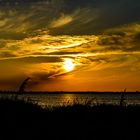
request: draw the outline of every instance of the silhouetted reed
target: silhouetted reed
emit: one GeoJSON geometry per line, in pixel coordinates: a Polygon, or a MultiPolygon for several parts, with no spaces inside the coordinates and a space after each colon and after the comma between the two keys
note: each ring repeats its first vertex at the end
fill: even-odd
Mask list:
{"type": "Polygon", "coordinates": [[[125,94],[127,89],[125,87],[124,92],[121,93],[120,102],[120,106],[126,106],[127,104],[126,103],[126,99],[125,94]]]}

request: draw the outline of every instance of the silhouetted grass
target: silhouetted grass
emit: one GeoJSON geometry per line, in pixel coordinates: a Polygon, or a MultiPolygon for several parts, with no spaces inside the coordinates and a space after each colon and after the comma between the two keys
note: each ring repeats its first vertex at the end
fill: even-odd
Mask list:
{"type": "MultiPolygon", "coordinates": [[[[45,137],[45,139],[67,139],[67,137],[73,139],[98,139],[101,137],[107,138],[111,137],[112,139],[116,138],[119,139],[120,137],[124,139],[125,138],[130,137],[130,135],[135,136],[137,131],[137,127],[140,127],[140,106],[125,106],[113,105],[97,104],[93,106],[90,105],[91,101],[87,102],[83,105],[79,104],[77,100],[73,105],[64,106],[49,108],[44,109],[37,105],[27,101],[17,99],[15,100],[8,99],[0,99],[0,127],[7,133],[12,132],[13,136],[12,138],[18,137],[20,139],[36,139],[34,138],[43,139],[40,137],[45,137]]],[[[5,139],[11,137],[11,135],[4,135],[5,139]]]]}
{"type": "Polygon", "coordinates": [[[17,113],[20,112],[34,112],[38,111],[43,110],[41,107],[36,104],[34,104],[30,102],[22,100],[15,99],[17,100],[13,99],[14,100],[8,99],[1,99],[0,102],[0,108],[1,112],[2,110],[4,111],[17,113]]]}
{"type": "Polygon", "coordinates": [[[3,99],[0,99],[0,111],[8,112],[12,113],[13,112],[18,114],[19,112],[22,113],[44,113],[51,114],[56,113],[66,115],[67,113],[73,115],[71,114],[75,114],[75,117],[80,115],[77,114],[81,113],[83,113],[85,117],[85,115],[90,115],[90,116],[96,113],[97,116],[99,112],[100,113],[115,113],[113,114],[122,113],[129,113],[140,112],[140,106],[136,105],[131,105],[127,106],[108,104],[98,104],[100,103],[93,104],[93,99],[89,100],[86,100],[84,103],[80,104],[77,99],[71,104],[65,105],[65,104],[60,106],[49,108],[43,108],[37,104],[32,102],[30,99],[28,99],[25,101],[24,99],[12,98],[7,98],[3,99]]]}

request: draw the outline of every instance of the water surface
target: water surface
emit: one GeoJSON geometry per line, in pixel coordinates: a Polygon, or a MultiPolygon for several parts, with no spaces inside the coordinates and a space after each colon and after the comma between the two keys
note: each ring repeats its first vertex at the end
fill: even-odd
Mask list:
{"type": "MultiPolygon", "coordinates": [[[[116,105],[120,103],[121,94],[100,94],[96,93],[98,94],[30,94],[20,95],[18,98],[30,101],[34,103],[36,103],[44,108],[45,107],[49,107],[64,106],[71,105],[77,103],[83,104],[90,103],[91,105],[102,104],[116,104],[116,105]]],[[[126,94],[125,97],[126,100],[125,101],[127,105],[133,104],[140,105],[140,94],[126,94]]],[[[14,96],[12,95],[6,94],[8,95],[1,95],[1,97],[6,97],[10,98],[14,96]]]]}

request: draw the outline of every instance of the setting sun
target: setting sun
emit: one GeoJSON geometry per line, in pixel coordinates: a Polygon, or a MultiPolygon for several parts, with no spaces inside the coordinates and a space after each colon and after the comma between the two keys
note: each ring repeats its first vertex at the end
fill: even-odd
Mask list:
{"type": "Polygon", "coordinates": [[[75,64],[74,64],[72,59],[66,58],[65,60],[64,58],[63,67],[65,70],[65,71],[69,72],[73,70],[75,66],[75,64]]]}

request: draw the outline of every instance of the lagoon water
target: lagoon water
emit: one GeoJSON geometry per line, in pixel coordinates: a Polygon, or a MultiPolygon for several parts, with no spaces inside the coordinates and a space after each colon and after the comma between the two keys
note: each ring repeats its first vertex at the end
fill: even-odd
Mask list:
{"type": "MultiPolygon", "coordinates": [[[[26,99],[29,99],[38,104],[42,106],[43,107],[50,107],[61,106],[66,105],[64,106],[75,104],[73,103],[78,103],[83,104],[90,103],[91,105],[102,104],[119,104],[120,102],[121,95],[119,94],[42,94],[40,95],[24,95],[25,100],[26,99]]],[[[128,94],[126,95],[125,96],[125,101],[127,105],[134,104],[140,105],[140,94],[128,94]]]]}
{"type": "MultiPolygon", "coordinates": [[[[83,104],[90,103],[90,105],[103,104],[119,104],[121,96],[121,94],[100,94],[96,93],[98,94],[30,94],[20,95],[18,98],[30,101],[34,103],[36,103],[44,108],[47,107],[51,107],[64,106],[71,105],[77,103],[83,104]]],[[[125,97],[126,100],[125,101],[127,105],[133,104],[136,105],[140,105],[140,95],[139,93],[137,94],[126,94],[125,97]]],[[[5,97],[7,96],[11,98],[12,95],[0,95],[0,96],[5,97]]]]}

